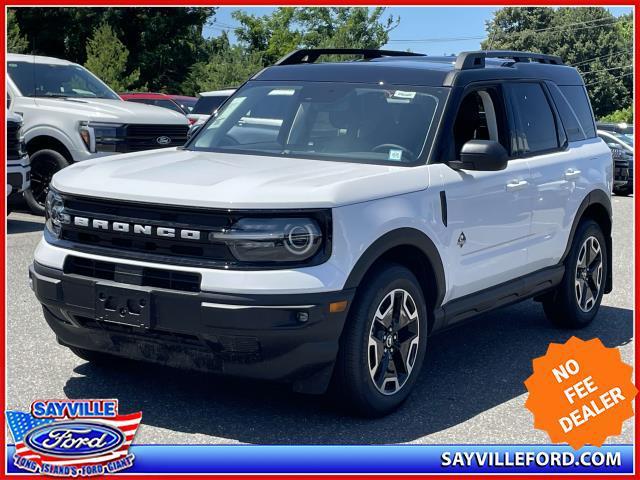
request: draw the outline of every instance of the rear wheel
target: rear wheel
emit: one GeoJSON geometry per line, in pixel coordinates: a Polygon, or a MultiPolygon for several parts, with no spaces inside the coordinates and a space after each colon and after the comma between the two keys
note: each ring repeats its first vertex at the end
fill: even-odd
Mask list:
{"type": "Polygon", "coordinates": [[[606,242],[600,226],[594,220],[586,220],[579,225],[574,238],[571,251],[565,262],[565,273],[562,281],[553,294],[547,296],[543,301],[543,306],[546,316],[556,325],[566,328],[584,328],[590,324],[598,312],[603,296],[609,266],[607,260],[606,242]]]}
{"type": "Polygon", "coordinates": [[[417,379],[425,355],[427,336],[427,312],[423,293],[415,276],[405,267],[395,264],[389,264],[379,268],[368,278],[351,309],[343,334],[334,377],[334,390],[338,392],[341,403],[355,414],[372,417],[384,415],[394,410],[407,398],[417,379]]]}
{"type": "Polygon", "coordinates": [[[44,215],[45,207],[45,202],[50,186],[51,179],[55,173],[69,165],[69,163],[65,157],[55,150],[45,149],[36,152],[30,156],[31,168],[31,188],[24,192],[24,198],[27,204],[33,213],[39,215],[44,215]]]}

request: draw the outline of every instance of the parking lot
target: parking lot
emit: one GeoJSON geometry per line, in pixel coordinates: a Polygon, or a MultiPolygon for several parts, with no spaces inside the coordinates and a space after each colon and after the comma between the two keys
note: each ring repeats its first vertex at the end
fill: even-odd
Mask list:
{"type": "MultiPolygon", "coordinates": [[[[581,331],[565,331],[553,328],[545,319],[540,305],[530,301],[487,314],[471,323],[431,338],[425,366],[414,391],[406,404],[396,412],[382,419],[370,420],[345,417],[321,397],[294,394],[277,385],[220,378],[216,376],[181,372],[148,365],[119,362],[110,367],[97,367],[83,361],[58,344],[43,318],[40,307],[29,287],[27,271],[43,227],[41,218],[20,212],[9,215],[7,243],[8,318],[7,361],[7,409],[27,410],[35,398],[118,398],[121,413],[143,410],[143,423],[136,437],[136,443],[184,444],[189,443],[322,444],[437,443],[489,443],[496,444],[549,443],[546,433],[534,429],[532,415],[523,407],[527,394],[523,382],[531,374],[531,359],[544,354],[549,342],[563,342],[573,335],[586,339],[599,337],[607,347],[619,347],[624,361],[633,363],[633,280],[634,260],[633,237],[633,197],[614,197],[614,292],[605,297],[598,317],[590,327],[581,331]]],[[[633,422],[626,422],[620,436],[607,439],[612,443],[632,443],[633,422]]]]}

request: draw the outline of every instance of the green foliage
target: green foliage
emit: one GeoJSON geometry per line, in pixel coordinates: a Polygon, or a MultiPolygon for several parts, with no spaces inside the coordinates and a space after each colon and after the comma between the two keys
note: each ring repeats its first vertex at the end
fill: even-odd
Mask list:
{"type": "Polygon", "coordinates": [[[482,43],[482,49],[502,49],[530,51],[558,55],[569,65],[575,65],[583,75],[595,114],[599,116],[630,106],[632,101],[633,83],[632,68],[633,25],[631,16],[624,16],[617,19],[605,8],[597,7],[566,7],[560,8],[536,7],[506,7],[497,11],[493,19],[487,22],[488,39],[482,43]]]}
{"type": "Polygon", "coordinates": [[[247,52],[239,47],[235,46],[226,48],[213,54],[207,62],[198,62],[191,67],[189,74],[182,86],[182,91],[188,95],[194,95],[200,92],[235,87],[240,85],[253,75],[263,68],[261,55],[256,52],[247,52]]]}
{"type": "Polygon", "coordinates": [[[10,53],[27,53],[29,49],[29,43],[25,36],[21,34],[20,28],[16,20],[15,11],[12,9],[7,9],[7,51],[10,53]]]}
{"type": "Polygon", "coordinates": [[[392,16],[383,21],[384,8],[348,7],[281,7],[269,15],[259,17],[240,11],[233,12],[233,16],[240,24],[235,33],[241,45],[251,52],[261,54],[265,65],[271,64],[296,48],[378,48],[388,41],[390,32],[398,25],[399,19],[392,16]]]}
{"type": "Polygon", "coordinates": [[[633,111],[632,107],[628,107],[613,112],[598,119],[602,122],[621,123],[633,123],[633,111]]]}
{"type": "Polygon", "coordinates": [[[117,92],[124,92],[136,82],[140,77],[140,70],[136,69],[129,74],[125,73],[127,69],[127,60],[129,57],[129,51],[118,38],[109,25],[104,23],[95,29],[92,36],[87,43],[87,60],[84,65],[99,78],[117,92]]]}
{"type": "Polygon", "coordinates": [[[202,36],[203,27],[215,12],[215,8],[193,7],[80,8],[76,7],[35,7],[16,9],[16,17],[21,30],[34,48],[34,53],[67,59],[83,65],[87,59],[86,46],[95,29],[104,23],[108,24],[129,51],[127,66],[129,71],[139,68],[140,74],[137,90],[146,87],[153,91],[179,92],[181,84],[189,73],[189,66],[207,58],[207,42],[202,36]]]}

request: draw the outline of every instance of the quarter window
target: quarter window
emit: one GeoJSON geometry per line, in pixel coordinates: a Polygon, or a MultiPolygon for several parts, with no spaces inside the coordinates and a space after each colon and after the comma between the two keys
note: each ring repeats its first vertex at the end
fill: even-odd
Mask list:
{"type": "Polygon", "coordinates": [[[551,109],[546,96],[540,84],[534,83],[515,83],[507,85],[516,122],[518,142],[518,147],[521,153],[531,153],[548,151],[558,148],[558,140],[554,116],[551,109]]]}
{"type": "Polygon", "coordinates": [[[579,85],[574,86],[561,86],[559,87],[567,100],[574,110],[579,121],[588,139],[596,136],[596,130],[593,115],[587,95],[584,87],[579,85]]]}

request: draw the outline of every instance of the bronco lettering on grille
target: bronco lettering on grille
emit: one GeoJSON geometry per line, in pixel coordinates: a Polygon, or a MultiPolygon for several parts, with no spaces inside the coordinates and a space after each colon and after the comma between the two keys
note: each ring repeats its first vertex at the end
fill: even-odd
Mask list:
{"type": "Polygon", "coordinates": [[[101,230],[112,231],[122,233],[133,233],[134,235],[149,236],[156,236],[166,238],[178,238],[186,240],[200,240],[201,236],[201,232],[197,230],[181,229],[164,226],[156,226],[116,221],[110,221],[98,219],[92,219],[85,217],[75,216],[73,219],[73,225],[94,230],[101,230]]]}

